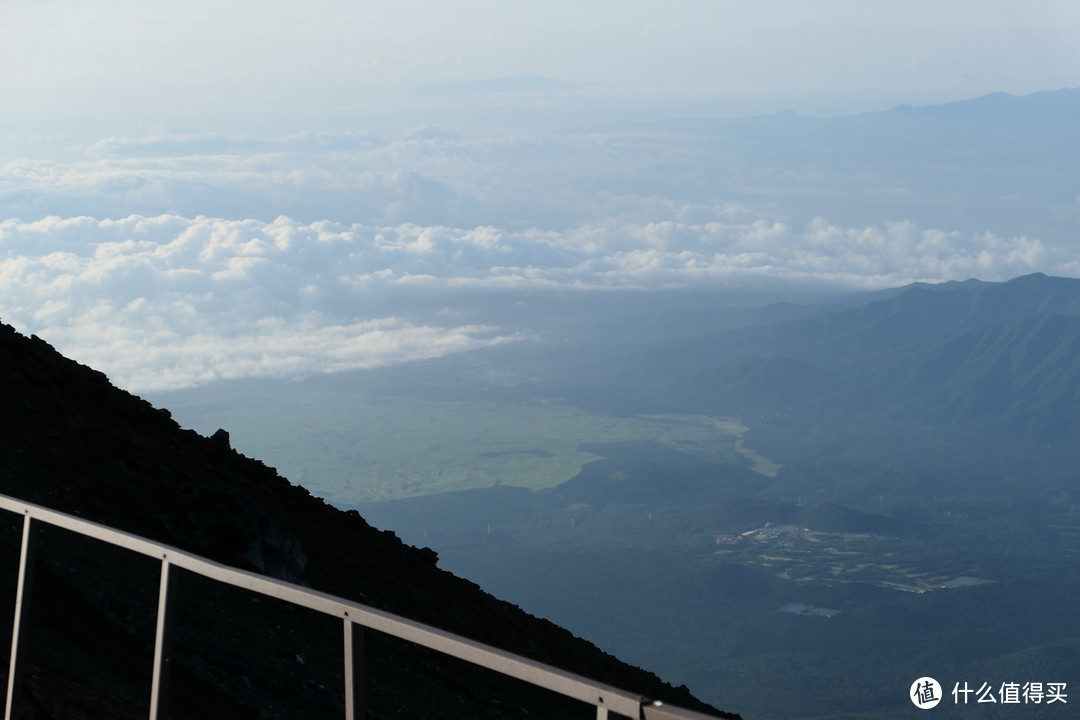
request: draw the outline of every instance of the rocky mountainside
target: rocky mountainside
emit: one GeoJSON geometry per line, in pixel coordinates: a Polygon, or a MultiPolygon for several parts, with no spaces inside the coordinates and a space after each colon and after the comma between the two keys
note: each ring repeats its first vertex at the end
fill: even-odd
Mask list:
{"type": "MultiPolygon", "coordinates": [[[[192,551],[227,564],[279,577],[396,613],[665,702],[711,712],[684,688],[673,688],[649,673],[623,663],[556,626],[482,592],[478,586],[438,569],[435,552],[404,545],[395,535],[372,528],[357,512],[342,512],[278,475],[274,469],[231,450],[224,430],[208,438],[180,428],[169,413],[112,386],[103,374],[65,358],[43,341],[0,324],[0,492],[192,551]]],[[[17,702],[20,715],[29,718],[146,717],[158,576],[154,562],[46,529],[42,542],[24,686],[17,702]]],[[[340,623],[267,600],[211,586],[194,577],[181,577],[173,689],[177,717],[335,717],[342,713],[340,623]]],[[[373,633],[366,633],[366,698],[369,717],[447,717],[590,716],[558,699],[373,633]]],[[[10,619],[21,519],[5,513],[0,526],[0,580],[10,619]]]]}

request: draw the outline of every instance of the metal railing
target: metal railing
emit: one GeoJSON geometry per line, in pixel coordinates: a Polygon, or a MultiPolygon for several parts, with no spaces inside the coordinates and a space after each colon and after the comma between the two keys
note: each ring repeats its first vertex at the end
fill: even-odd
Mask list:
{"type": "Polygon", "coordinates": [[[363,713],[358,700],[358,663],[354,663],[354,626],[371,629],[595,706],[597,720],[606,720],[610,712],[638,720],[714,720],[713,716],[670,706],[450,633],[351,601],[217,563],[179,549],[49,509],[0,495],[0,509],[24,516],[5,711],[5,720],[12,719],[13,700],[20,681],[23,651],[22,632],[27,623],[30,604],[28,585],[35,549],[33,529],[36,523],[58,527],[160,560],[161,568],[149,718],[155,720],[165,717],[174,596],[173,568],[180,568],[223,584],[255,592],[343,620],[345,720],[357,720],[363,713]]]}

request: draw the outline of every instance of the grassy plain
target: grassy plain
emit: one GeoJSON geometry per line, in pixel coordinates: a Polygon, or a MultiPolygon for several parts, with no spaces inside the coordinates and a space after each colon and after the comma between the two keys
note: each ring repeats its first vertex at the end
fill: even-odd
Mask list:
{"type": "Polygon", "coordinates": [[[582,444],[618,442],[658,442],[705,461],[751,465],[766,475],[769,462],[742,447],[740,436],[747,429],[737,421],[679,415],[621,416],[589,412],[560,402],[541,399],[525,401],[489,400],[456,401],[393,397],[347,388],[317,391],[303,384],[276,383],[271,390],[235,403],[216,395],[176,397],[170,407],[181,424],[209,434],[219,427],[230,430],[233,447],[278,469],[283,475],[339,506],[501,485],[535,489],[552,488],[579,474],[583,465],[600,458],[579,448],[582,444]]]}

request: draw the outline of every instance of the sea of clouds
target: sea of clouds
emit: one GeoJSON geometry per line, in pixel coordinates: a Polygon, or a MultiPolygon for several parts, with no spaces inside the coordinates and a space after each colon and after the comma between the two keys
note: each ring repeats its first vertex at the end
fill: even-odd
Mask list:
{"type": "Polygon", "coordinates": [[[995,281],[1034,271],[1080,275],[1080,252],[1053,238],[927,223],[940,218],[940,204],[918,200],[920,189],[886,174],[853,176],[850,168],[777,163],[772,153],[757,161],[737,141],[654,132],[596,132],[527,137],[464,138],[438,128],[423,128],[386,141],[363,133],[304,134],[268,139],[177,133],[131,139],[113,138],[70,150],[61,159],[0,158],[0,319],[107,373],[117,384],[134,391],[162,390],[236,377],[301,375],[397,363],[521,340],[530,329],[450,322],[454,293],[465,290],[498,296],[516,292],[659,292],[669,288],[732,287],[762,279],[866,288],[974,277],[995,281]],[[901,218],[865,222],[859,198],[896,197],[901,218]],[[431,313],[418,314],[401,299],[430,298],[431,313]],[[934,210],[919,218],[920,202],[934,210]]]}

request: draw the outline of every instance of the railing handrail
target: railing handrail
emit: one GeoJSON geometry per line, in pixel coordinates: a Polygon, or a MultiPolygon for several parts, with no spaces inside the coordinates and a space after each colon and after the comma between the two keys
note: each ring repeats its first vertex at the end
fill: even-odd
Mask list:
{"type": "Polygon", "coordinates": [[[160,560],[162,565],[150,715],[151,720],[163,717],[162,708],[165,701],[166,661],[172,603],[171,567],[181,568],[215,581],[254,592],[342,619],[344,627],[346,720],[355,720],[352,626],[357,625],[384,633],[592,705],[597,708],[597,720],[605,720],[609,711],[632,718],[652,720],[716,720],[713,716],[670,706],[589,679],[579,675],[368,606],[291,583],[228,566],[156,541],[0,494],[0,509],[25,516],[16,601],[5,715],[10,720],[14,695],[20,672],[20,631],[27,614],[25,587],[33,547],[31,530],[33,521],[57,527],[160,560]]]}

